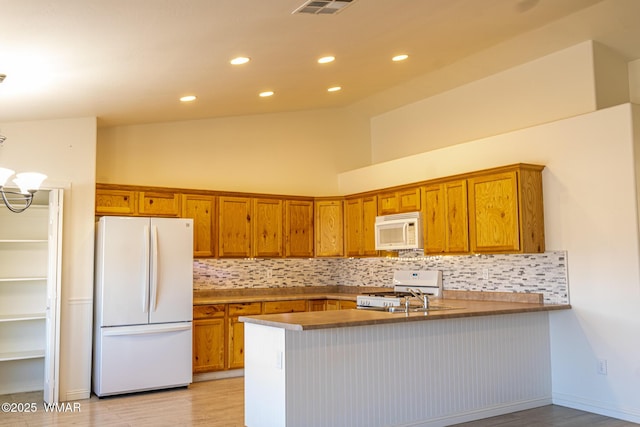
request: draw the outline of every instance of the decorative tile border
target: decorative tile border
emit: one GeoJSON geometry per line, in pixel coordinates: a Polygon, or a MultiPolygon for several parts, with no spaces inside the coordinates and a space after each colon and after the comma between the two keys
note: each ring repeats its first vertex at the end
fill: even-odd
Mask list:
{"type": "Polygon", "coordinates": [[[568,303],[567,251],[552,251],[539,254],[436,256],[423,256],[421,251],[403,251],[398,258],[372,258],[248,259],[200,259],[194,261],[194,290],[249,288],[274,288],[308,286],[330,286],[334,285],[387,287],[392,286],[393,271],[401,269],[434,269],[443,271],[443,288],[449,290],[463,290],[543,293],[545,303],[568,303]],[[483,278],[484,269],[488,274],[488,279],[483,278]]]}

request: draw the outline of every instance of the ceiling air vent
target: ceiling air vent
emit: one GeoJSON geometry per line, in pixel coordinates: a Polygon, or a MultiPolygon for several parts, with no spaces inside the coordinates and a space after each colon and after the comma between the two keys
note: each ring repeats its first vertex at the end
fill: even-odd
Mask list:
{"type": "Polygon", "coordinates": [[[292,12],[292,14],[312,14],[319,15],[336,14],[351,4],[355,0],[309,0],[292,12]]]}

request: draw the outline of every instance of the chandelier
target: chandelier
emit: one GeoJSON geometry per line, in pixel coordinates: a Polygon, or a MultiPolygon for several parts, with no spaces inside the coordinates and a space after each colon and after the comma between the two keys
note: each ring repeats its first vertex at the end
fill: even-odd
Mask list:
{"type": "MultiPolygon", "coordinates": [[[[13,181],[20,191],[5,188],[5,184],[10,177],[14,175],[15,171],[6,168],[0,167],[0,195],[2,200],[9,210],[15,213],[20,213],[25,211],[32,204],[34,195],[46,177],[44,174],[34,172],[18,173],[13,181]]],[[[0,147],[7,138],[0,134],[0,147]]]]}

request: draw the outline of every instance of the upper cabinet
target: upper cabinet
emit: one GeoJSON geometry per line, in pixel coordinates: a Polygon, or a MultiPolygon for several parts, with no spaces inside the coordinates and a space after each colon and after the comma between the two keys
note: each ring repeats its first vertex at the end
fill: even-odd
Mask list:
{"type": "Polygon", "coordinates": [[[421,211],[421,187],[413,187],[411,188],[398,190],[390,192],[383,192],[378,195],[378,204],[377,215],[383,215],[394,214],[408,212],[421,211]]]}
{"type": "Polygon", "coordinates": [[[194,257],[213,257],[215,254],[215,246],[214,242],[215,230],[215,197],[206,195],[184,194],[182,200],[182,213],[181,217],[193,219],[194,227],[194,257]]]}
{"type": "Polygon", "coordinates": [[[542,167],[534,165],[515,165],[517,166],[472,177],[468,181],[469,231],[471,251],[481,253],[526,253],[545,252],[542,187],[542,167]]]}
{"type": "Polygon", "coordinates": [[[313,219],[314,215],[314,205],[312,200],[285,200],[285,229],[284,233],[285,243],[285,256],[290,257],[312,257],[314,253],[314,223],[313,219]]]}
{"type": "Polygon", "coordinates": [[[97,188],[96,190],[95,203],[95,211],[96,215],[133,215],[137,213],[137,192],[130,190],[121,190],[97,188]]]}
{"type": "Polygon", "coordinates": [[[315,200],[315,255],[321,257],[339,257],[344,256],[344,240],[343,235],[344,231],[343,212],[343,200],[315,200]]]}
{"type": "Polygon", "coordinates": [[[369,196],[351,199],[347,199],[344,206],[345,212],[345,243],[347,256],[376,256],[378,253],[375,248],[375,219],[377,215],[377,209],[378,205],[376,196],[369,196]]]}
{"type": "Polygon", "coordinates": [[[545,252],[542,188],[542,165],[516,164],[344,197],[322,198],[235,193],[212,191],[96,184],[96,215],[187,217],[194,219],[194,257],[305,257],[380,256],[380,252],[375,250],[375,216],[418,211],[423,213],[424,254],[507,253],[526,253],[545,252]]]}
{"type": "Polygon", "coordinates": [[[468,223],[467,194],[467,181],[465,179],[424,186],[424,202],[425,206],[424,225],[425,241],[424,252],[430,254],[453,253],[464,253],[469,252],[468,223]]]}
{"type": "Polygon", "coordinates": [[[222,257],[252,257],[251,242],[252,201],[251,198],[222,196],[218,198],[219,210],[218,256],[222,257]]]}

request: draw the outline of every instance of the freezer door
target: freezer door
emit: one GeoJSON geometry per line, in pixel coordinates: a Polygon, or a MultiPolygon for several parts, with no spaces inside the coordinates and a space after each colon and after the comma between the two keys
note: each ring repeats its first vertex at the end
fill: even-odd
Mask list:
{"type": "Polygon", "coordinates": [[[94,362],[93,383],[94,391],[98,396],[102,396],[189,385],[192,381],[192,334],[191,321],[182,323],[101,328],[96,343],[96,356],[94,362]]]}
{"type": "Polygon", "coordinates": [[[153,218],[151,222],[151,259],[149,317],[149,323],[160,323],[184,321],[192,320],[193,300],[193,219],[153,218]]]}
{"type": "Polygon", "coordinates": [[[150,218],[121,217],[102,217],[98,224],[96,252],[96,309],[96,320],[99,326],[114,326],[144,324],[148,322],[149,300],[149,284],[150,218]]]}

